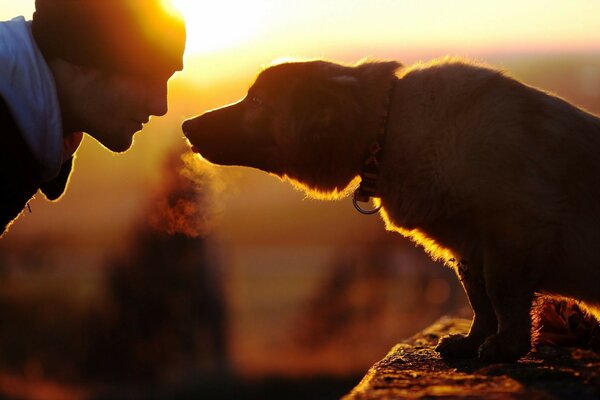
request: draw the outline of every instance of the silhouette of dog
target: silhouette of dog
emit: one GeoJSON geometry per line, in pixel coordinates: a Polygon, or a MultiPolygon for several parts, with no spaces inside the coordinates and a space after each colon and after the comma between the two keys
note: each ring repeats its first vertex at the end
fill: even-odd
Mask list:
{"type": "Polygon", "coordinates": [[[445,357],[479,357],[487,362],[517,360],[531,348],[531,307],[536,293],[554,294],[582,300],[588,308],[597,314],[600,296],[600,119],[554,96],[525,85],[493,69],[457,59],[445,59],[403,68],[396,62],[365,62],[351,67],[323,61],[284,63],[262,71],[243,100],[183,122],[183,129],[193,149],[213,164],[250,166],[286,178],[316,197],[337,198],[347,195],[357,184],[359,175],[367,187],[358,200],[379,197],[387,229],[397,231],[422,245],[431,256],[454,268],[465,289],[475,314],[469,334],[442,338],[437,349],[445,357]]]}

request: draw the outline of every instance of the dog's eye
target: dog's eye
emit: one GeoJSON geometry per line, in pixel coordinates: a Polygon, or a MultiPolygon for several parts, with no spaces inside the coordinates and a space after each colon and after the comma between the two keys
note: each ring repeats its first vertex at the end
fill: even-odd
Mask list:
{"type": "Polygon", "coordinates": [[[262,106],[263,104],[263,100],[257,96],[251,96],[250,99],[251,104],[255,106],[262,106]]]}

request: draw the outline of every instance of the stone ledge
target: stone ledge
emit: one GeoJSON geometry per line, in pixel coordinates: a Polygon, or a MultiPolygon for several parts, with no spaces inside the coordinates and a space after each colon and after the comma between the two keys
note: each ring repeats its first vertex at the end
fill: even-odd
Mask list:
{"type": "Polygon", "coordinates": [[[503,399],[562,399],[595,400],[600,399],[600,356],[593,351],[567,347],[543,346],[515,363],[485,365],[477,360],[448,361],[441,359],[434,349],[440,337],[450,334],[468,332],[471,321],[444,317],[435,324],[409,339],[395,346],[384,359],[373,365],[359,384],[343,400],[385,399],[430,399],[434,398],[503,399]]]}

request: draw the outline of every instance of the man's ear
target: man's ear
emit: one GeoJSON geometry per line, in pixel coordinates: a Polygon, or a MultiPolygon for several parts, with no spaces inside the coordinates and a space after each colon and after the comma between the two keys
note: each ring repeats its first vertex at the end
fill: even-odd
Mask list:
{"type": "Polygon", "coordinates": [[[57,200],[61,197],[65,190],[68,184],[71,172],[73,167],[74,157],[71,157],[63,164],[59,173],[52,181],[43,183],[40,188],[42,192],[48,200],[53,201],[57,200]]]}

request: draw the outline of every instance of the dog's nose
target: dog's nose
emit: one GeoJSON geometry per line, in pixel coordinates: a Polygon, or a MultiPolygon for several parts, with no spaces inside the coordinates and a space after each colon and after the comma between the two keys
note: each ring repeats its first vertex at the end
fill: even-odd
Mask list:
{"type": "Polygon", "coordinates": [[[182,123],[182,130],[185,136],[188,137],[188,133],[190,132],[191,128],[191,120],[187,120],[182,123]]]}

